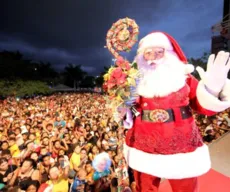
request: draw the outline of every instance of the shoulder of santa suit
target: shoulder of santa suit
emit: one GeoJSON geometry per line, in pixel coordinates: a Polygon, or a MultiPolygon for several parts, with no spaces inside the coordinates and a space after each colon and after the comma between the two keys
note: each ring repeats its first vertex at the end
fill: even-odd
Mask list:
{"type": "Polygon", "coordinates": [[[193,82],[198,84],[198,81],[196,77],[195,77],[191,74],[187,74],[186,82],[187,84],[191,84],[192,83],[193,85],[193,82]]]}

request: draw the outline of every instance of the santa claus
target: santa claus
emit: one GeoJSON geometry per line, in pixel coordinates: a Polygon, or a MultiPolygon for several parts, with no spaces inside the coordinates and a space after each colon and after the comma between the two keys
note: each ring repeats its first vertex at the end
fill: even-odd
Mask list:
{"type": "Polygon", "coordinates": [[[187,64],[187,59],[176,41],[170,35],[160,32],[153,32],[142,39],[139,44],[136,60],[138,68],[143,75],[137,88],[139,96],[136,107],[140,115],[133,118],[132,114],[128,110],[124,123],[124,127],[129,129],[126,137],[126,141],[124,147],[124,153],[128,164],[134,171],[134,175],[136,183],[136,190],[139,192],[157,192],[162,177],[168,179],[171,185],[173,192],[195,192],[199,191],[197,177],[208,172],[211,166],[208,147],[203,142],[193,117],[192,111],[206,115],[213,115],[230,107],[230,81],[226,78],[230,67],[229,53],[221,51],[217,56],[213,55],[209,57],[206,72],[201,67],[196,68],[202,80],[199,81],[190,74],[194,69],[193,65],[187,64]]]}

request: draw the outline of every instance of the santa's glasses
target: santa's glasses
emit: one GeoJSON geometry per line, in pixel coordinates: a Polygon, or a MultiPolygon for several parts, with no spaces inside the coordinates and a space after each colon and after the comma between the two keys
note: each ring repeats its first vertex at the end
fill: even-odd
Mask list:
{"type": "Polygon", "coordinates": [[[151,48],[147,48],[144,52],[144,59],[148,61],[151,60],[158,60],[162,58],[163,58],[163,57],[165,53],[165,49],[160,47],[153,47],[151,48]]]}

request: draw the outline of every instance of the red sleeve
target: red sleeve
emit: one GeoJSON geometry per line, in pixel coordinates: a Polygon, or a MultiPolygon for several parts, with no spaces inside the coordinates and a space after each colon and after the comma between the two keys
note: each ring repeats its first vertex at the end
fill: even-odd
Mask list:
{"type": "Polygon", "coordinates": [[[190,75],[189,76],[187,79],[187,83],[190,88],[190,92],[189,96],[190,102],[190,107],[196,112],[200,114],[207,115],[207,116],[211,116],[216,114],[216,112],[208,110],[202,107],[199,102],[197,98],[196,93],[197,87],[199,82],[198,81],[194,76],[190,75]]]}

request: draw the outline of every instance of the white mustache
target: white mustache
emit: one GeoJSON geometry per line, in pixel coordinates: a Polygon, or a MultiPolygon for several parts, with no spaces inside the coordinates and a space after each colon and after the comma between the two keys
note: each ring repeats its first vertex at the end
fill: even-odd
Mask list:
{"type": "Polygon", "coordinates": [[[154,60],[148,60],[147,63],[148,65],[152,65],[150,64],[157,62],[154,60]]]}
{"type": "Polygon", "coordinates": [[[150,65],[153,63],[157,65],[162,63],[164,60],[164,58],[160,58],[162,59],[154,60],[149,60],[148,59],[147,64],[150,65]]]}

